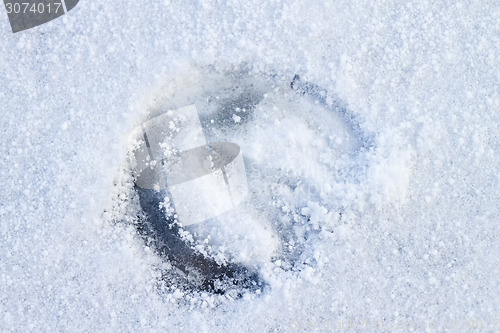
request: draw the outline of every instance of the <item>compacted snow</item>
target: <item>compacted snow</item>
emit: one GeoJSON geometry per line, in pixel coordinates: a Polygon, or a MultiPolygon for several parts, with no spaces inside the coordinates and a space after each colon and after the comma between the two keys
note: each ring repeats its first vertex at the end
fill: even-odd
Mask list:
{"type": "Polygon", "coordinates": [[[272,1],[259,3],[211,1],[81,1],[71,12],[47,24],[13,35],[5,13],[0,21],[0,176],[0,331],[70,331],[293,332],[500,331],[500,6],[494,1],[463,2],[385,1],[272,1]],[[249,193],[245,201],[234,210],[202,224],[183,228],[184,238],[192,241],[193,247],[220,262],[234,262],[256,272],[263,285],[219,294],[195,288],[141,235],[137,225],[141,215],[128,162],[130,132],[153,112],[195,103],[207,141],[226,141],[238,144],[244,156],[249,193]]]}

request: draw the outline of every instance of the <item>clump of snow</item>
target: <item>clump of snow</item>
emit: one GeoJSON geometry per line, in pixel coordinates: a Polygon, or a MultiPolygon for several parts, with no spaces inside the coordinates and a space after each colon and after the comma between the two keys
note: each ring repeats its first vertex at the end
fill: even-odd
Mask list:
{"type": "Polygon", "coordinates": [[[241,117],[235,114],[233,114],[232,118],[235,123],[239,123],[241,121],[241,117]]]}

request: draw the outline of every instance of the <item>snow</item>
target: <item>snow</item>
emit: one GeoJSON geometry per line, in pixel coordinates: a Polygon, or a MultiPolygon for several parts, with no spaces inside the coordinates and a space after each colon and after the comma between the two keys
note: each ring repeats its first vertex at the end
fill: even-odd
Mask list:
{"type": "Polygon", "coordinates": [[[115,331],[248,332],[333,331],[390,331],[413,325],[415,331],[500,331],[500,300],[500,112],[500,7],[493,2],[472,3],[357,1],[220,2],[216,1],[175,2],[81,1],[69,14],[41,26],[13,35],[6,16],[0,22],[0,139],[0,253],[0,331],[115,331]],[[179,103],[201,88],[192,82],[220,85],[231,83],[222,75],[209,82],[190,65],[214,65],[216,74],[247,67],[249,81],[272,77],[277,84],[252,111],[230,109],[222,116],[209,109],[199,117],[205,121],[207,139],[226,139],[239,145],[244,155],[251,194],[245,205],[216,221],[221,227],[213,236],[212,254],[257,268],[268,286],[259,293],[249,293],[240,298],[170,289],[159,281],[160,269],[170,269],[138,236],[133,224],[113,222],[134,204],[116,199],[131,182],[122,171],[126,161],[129,134],[148,112],[177,95],[179,103]],[[296,74],[329,93],[304,99],[286,89],[296,74]]]}

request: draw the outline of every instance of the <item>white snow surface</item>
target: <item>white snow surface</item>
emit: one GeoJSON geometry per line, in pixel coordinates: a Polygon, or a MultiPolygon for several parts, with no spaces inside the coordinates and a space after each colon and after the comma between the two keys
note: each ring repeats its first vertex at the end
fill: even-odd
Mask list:
{"type": "Polygon", "coordinates": [[[5,13],[0,21],[0,267],[0,331],[85,331],[276,332],[311,331],[353,331],[361,332],[404,331],[434,331],[500,331],[500,7],[496,1],[239,1],[81,1],[69,14],[44,25],[13,35],[5,13]],[[215,66],[221,73],[242,65],[254,76],[272,76],[286,88],[295,74],[323,88],[344,103],[351,123],[327,107],[303,105],[276,88],[258,105],[247,123],[242,110],[232,110],[226,115],[231,123],[213,134],[239,144],[246,159],[252,195],[236,217],[228,219],[241,222],[243,233],[226,256],[257,268],[268,285],[260,294],[249,294],[240,299],[181,291],[159,292],[157,267],[164,265],[128,223],[112,223],[103,212],[112,204],[115,182],[126,160],[128,135],[147,112],[162,84],[188,71],[190,64],[215,66]],[[300,244],[278,241],[284,231],[293,231],[300,244]],[[294,271],[285,264],[291,257],[298,265],[294,271]]]}

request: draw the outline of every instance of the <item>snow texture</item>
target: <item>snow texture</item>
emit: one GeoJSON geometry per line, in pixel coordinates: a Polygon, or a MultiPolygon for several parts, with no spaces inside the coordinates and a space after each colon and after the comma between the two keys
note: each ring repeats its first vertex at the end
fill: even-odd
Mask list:
{"type": "Polygon", "coordinates": [[[69,14],[41,26],[13,35],[5,13],[0,21],[0,176],[0,331],[13,332],[83,331],[278,332],[327,331],[377,332],[391,331],[500,332],[500,7],[496,1],[240,1],[81,1],[69,14]],[[236,142],[244,154],[251,194],[243,206],[200,231],[212,236],[213,247],[199,246],[221,261],[232,260],[256,269],[268,285],[260,292],[245,293],[242,298],[187,290],[161,280],[159,272],[172,270],[138,234],[130,211],[137,208],[129,190],[133,181],[125,171],[129,133],[156,107],[200,93],[196,89],[213,89],[234,84],[229,73],[243,73],[242,99],[257,100],[251,110],[224,108],[211,111],[209,100],[201,117],[208,140],[236,142]],[[209,68],[212,74],[200,77],[198,68],[209,68]],[[246,96],[247,85],[252,85],[256,95],[246,96]],[[297,89],[289,88],[295,76],[297,89]]]}

